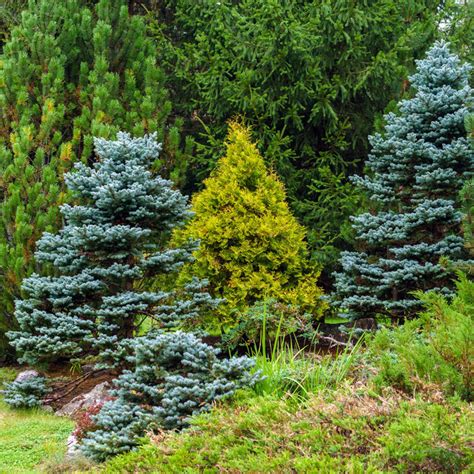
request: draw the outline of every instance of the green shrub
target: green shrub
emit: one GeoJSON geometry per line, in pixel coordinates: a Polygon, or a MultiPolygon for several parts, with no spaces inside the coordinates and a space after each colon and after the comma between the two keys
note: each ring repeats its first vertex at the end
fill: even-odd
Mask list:
{"type": "Polygon", "coordinates": [[[236,123],[231,123],[227,143],[226,153],[211,176],[204,182],[205,188],[193,196],[192,207],[195,215],[186,228],[176,234],[176,242],[186,241],[190,238],[200,240],[200,248],[195,253],[195,262],[184,267],[182,278],[186,279],[193,275],[207,279],[209,283],[209,291],[213,297],[226,299],[206,324],[223,328],[232,327],[236,322],[234,309],[240,310],[266,298],[274,298],[283,303],[296,305],[316,318],[320,318],[327,305],[322,299],[322,291],[317,285],[318,270],[309,264],[305,230],[291,214],[286,198],[284,186],[274,173],[268,170],[247,129],[236,123]]]}
{"type": "Polygon", "coordinates": [[[468,400],[472,400],[473,381],[474,335],[473,325],[474,309],[474,282],[461,274],[457,286],[457,293],[451,302],[435,292],[417,293],[425,308],[419,319],[410,321],[395,329],[383,329],[377,333],[370,345],[370,352],[380,370],[374,381],[380,385],[391,385],[410,392],[422,387],[424,383],[435,383],[440,385],[447,394],[457,394],[468,400]]]}

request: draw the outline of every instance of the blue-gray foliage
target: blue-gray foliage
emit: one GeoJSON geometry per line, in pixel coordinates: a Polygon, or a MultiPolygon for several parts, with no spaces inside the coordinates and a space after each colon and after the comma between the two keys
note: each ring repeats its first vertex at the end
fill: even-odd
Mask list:
{"type": "Polygon", "coordinates": [[[45,233],[37,243],[36,262],[55,270],[55,275],[34,274],[23,282],[24,299],[16,302],[16,316],[20,329],[8,334],[22,362],[33,364],[80,357],[86,354],[100,354],[103,364],[116,364],[122,351],[121,342],[136,335],[138,318],[151,317],[159,327],[170,328],[179,326],[184,320],[193,318],[205,307],[211,308],[218,303],[203,290],[206,282],[195,279],[186,287],[179,289],[164,287],[158,291],[146,291],[142,282],[175,273],[184,263],[191,261],[196,242],[189,242],[185,248],[168,248],[167,243],[172,229],[181,224],[191,215],[186,197],[172,187],[171,182],[153,174],[150,170],[160,151],[160,146],[153,135],[133,139],[127,133],[119,133],[115,142],[96,138],[95,147],[98,159],[92,167],[77,163],[74,171],[64,177],[77,205],[63,205],[61,209],[65,222],[63,229],[57,234],[45,233]]]}
{"type": "Polygon", "coordinates": [[[232,395],[237,389],[253,385],[259,377],[258,373],[252,372],[253,360],[245,357],[226,359],[218,359],[219,351],[204,343],[192,334],[183,332],[167,333],[160,331],[152,331],[147,335],[128,342],[129,355],[125,358],[130,365],[130,370],[125,370],[115,382],[116,389],[112,393],[117,399],[106,403],[98,415],[94,417],[96,428],[85,435],[81,447],[85,455],[100,462],[110,456],[128,451],[136,447],[147,430],[159,428],[164,429],[178,429],[186,426],[190,417],[210,408],[212,402],[232,395]]]}
{"type": "Polygon", "coordinates": [[[41,376],[36,377],[32,377],[12,382],[7,385],[4,391],[4,401],[9,405],[15,408],[29,408],[36,407],[41,405],[41,400],[48,391],[45,378],[41,376]]]}
{"type": "Polygon", "coordinates": [[[428,52],[426,58],[417,62],[417,71],[409,78],[415,91],[413,97],[399,102],[399,112],[386,115],[385,133],[369,137],[372,148],[368,161],[369,174],[364,177],[355,177],[355,182],[365,189],[374,204],[374,211],[353,217],[353,225],[359,245],[359,252],[343,252],[341,259],[342,272],[336,274],[336,301],[343,314],[356,318],[381,314],[402,318],[413,316],[420,308],[420,302],[411,294],[415,290],[437,290],[446,295],[451,295],[453,286],[449,270],[439,262],[442,256],[454,261],[467,260],[461,228],[462,217],[457,198],[463,182],[474,175],[474,153],[467,138],[464,121],[474,100],[469,84],[470,65],[461,63],[459,58],[450,52],[448,44],[438,41],[428,52]]]}

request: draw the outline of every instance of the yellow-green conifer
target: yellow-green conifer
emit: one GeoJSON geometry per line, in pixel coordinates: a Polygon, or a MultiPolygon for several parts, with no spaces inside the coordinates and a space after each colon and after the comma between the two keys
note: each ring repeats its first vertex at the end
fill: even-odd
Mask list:
{"type": "Polygon", "coordinates": [[[205,188],[193,197],[192,206],[195,215],[188,225],[177,237],[177,241],[192,237],[200,240],[200,248],[195,255],[196,260],[192,265],[183,269],[182,278],[195,275],[209,279],[209,291],[215,296],[226,299],[219,311],[218,326],[225,327],[233,324],[232,310],[244,307],[264,298],[271,297],[286,303],[297,304],[305,311],[310,311],[316,318],[321,316],[326,304],[321,299],[322,291],[317,285],[318,271],[309,265],[305,231],[290,212],[283,184],[275,174],[267,169],[263,159],[250,137],[249,130],[237,123],[231,123],[226,144],[226,153],[210,177],[204,181],[205,188]]]}

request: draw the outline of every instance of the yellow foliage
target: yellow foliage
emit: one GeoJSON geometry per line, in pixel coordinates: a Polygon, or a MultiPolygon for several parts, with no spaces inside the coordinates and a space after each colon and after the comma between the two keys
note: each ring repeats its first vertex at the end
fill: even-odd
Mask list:
{"type": "Polygon", "coordinates": [[[193,275],[208,279],[210,293],[227,301],[218,310],[219,321],[212,322],[224,327],[234,322],[231,315],[232,310],[252,304],[257,300],[273,297],[284,303],[297,304],[318,318],[327,306],[321,299],[322,291],[317,285],[318,270],[309,266],[305,230],[290,212],[283,184],[275,174],[267,169],[262,157],[251,140],[249,131],[236,122],[230,124],[226,145],[226,154],[219,162],[217,168],[204,183],[205,188],[192,199],[192,208],[195,215],[186,228],[175,233],[175,241],[179,243],[191,238],[200,239],[200,248],[195,254],[196,261],[183,269],[181,278],[186,279],[193,275]]]}
{"type": "Polygon", "coordinates": [[[61,147],[60,159],[63,161],[70,161],[72,156],[72,143],[70,142],[66,142],[68,143],[64,143],[61,147]]]}

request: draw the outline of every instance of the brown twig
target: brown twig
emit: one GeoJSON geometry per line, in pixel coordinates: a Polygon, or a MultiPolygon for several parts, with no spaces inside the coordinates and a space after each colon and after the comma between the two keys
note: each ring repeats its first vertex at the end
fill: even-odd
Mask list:
{"type": "Polygon", "coordinates": [[[319,335],[317,340],[321,340],[326,341],[330,343],[329,346],[330,348],[336,346],[341,346],[346,347],[350,345],[350,344],[340,341],[337,340],[332,337],[328,336],[323,336],[319,335]]]}
{"type": "Polygon", "coordinates": [[[91,376],[103,371],[105,369],[98,369],[87,373],[82,376],[78,378],[68,382],[59,387],[58,390],[61,390],[70,385],[72,385],[72,387],[64,393],[60,395],[53,397],[43,399],[43,404],[49,404],[65,397],[68,395],[82,383],[91,376]]]}

